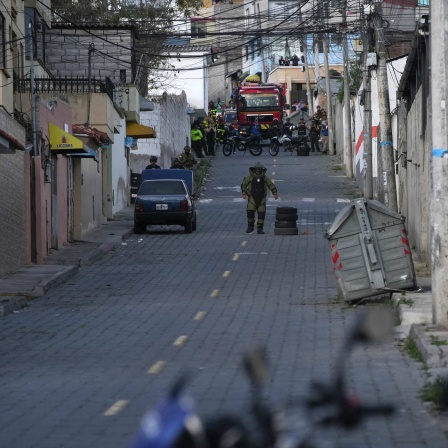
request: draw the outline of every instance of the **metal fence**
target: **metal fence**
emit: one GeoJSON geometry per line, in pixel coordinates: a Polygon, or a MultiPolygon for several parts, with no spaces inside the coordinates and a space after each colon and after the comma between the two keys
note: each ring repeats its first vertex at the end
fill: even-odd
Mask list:
{"type": "MultiPolygon", "coordinates": [[[[114,85],[108,76],[103,80],[93,77],[91,79],[84,77],[76,77],[74,78],[64,77],[62,78],[35,78],[34,83],[34,91],[36,94],[43,93],[53,93],[80,94],[89,93],[89,85],[90,87],[90,93],[106,93],[113,102],[114,100],[114,85]]],[[[19,80],[18,89],[20,93],[31,92],[31,82],[30,78],[23,78],[19,80]]]]}

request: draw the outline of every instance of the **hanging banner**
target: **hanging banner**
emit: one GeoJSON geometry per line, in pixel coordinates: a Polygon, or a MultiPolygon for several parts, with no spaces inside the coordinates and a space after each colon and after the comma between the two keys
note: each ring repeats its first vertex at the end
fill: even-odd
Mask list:
{"type": "Polygon", "coordinates": [[[137,150],[138,148],[137,139],[127,136],[125,138],[125,147],[130,149],[133,150],[137,150]]]}

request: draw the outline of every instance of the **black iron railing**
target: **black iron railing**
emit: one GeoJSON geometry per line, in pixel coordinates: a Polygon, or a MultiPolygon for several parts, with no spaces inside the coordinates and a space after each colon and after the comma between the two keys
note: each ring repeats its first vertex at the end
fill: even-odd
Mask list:
{"type": "MultiPolygon", "coordinates": [[[[91,78],[89,83],[89,79],[85,77],[77,77],[73,78],[67,77],[62,78],[35,78],[34,85],[34,91],[36,94],[51,93],[78,94],[89,93],[89,84],[90,86],[90,93],[106,93],[113,102],[114,100],[114,85],[110,79],[106,76],[105,81],[94,77],[91,78]]],[[[18,87],[20,93],[31,92],[31,83],[30,78],[23,78],[19,80],[18,87]]]]}

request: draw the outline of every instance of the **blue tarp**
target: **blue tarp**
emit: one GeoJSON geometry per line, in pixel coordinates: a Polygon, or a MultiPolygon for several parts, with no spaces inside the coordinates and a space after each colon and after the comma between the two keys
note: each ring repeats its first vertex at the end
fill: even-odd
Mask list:
{"type": "Polygon", "coordinates": [[[142,171],[142,176],[141,181],[149,180],[168,179],[180,179],[184,180],[192,195],[194,194],[193,171],[186,169],[185,170],[179,169],[149,169],[142,171]]]}

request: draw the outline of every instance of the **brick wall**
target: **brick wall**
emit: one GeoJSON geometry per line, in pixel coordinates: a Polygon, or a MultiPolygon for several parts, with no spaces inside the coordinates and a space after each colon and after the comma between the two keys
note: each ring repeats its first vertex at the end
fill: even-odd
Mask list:
{"type": "Polygon", "coordinates": [[[133,172],[141,172],[149,163],[149,159],[152,154],[159,158],[158,163],[162,168],[169,168],[171,165],[172,158],[176,157],[182,152],[186,142],[186,137],[190,143],[190,118],[187,112],[188,105],[186,96],[183,91],[181,95],[169,95],[165,93],[159,97],[154,97],[149,99],[155,104],[155,109],[150,112],[141,112],[140,116],[141,124],[155,128],[157,138],[153,139],[142,139],[138,140],[138,150],[131,151],[131,161],[130,165],[133,172]]]}
{"type": "Polygon", "coordinates": [[[25,153],[17,150],[15,154],[0,154],[0,190],[2,193],[0,199],[0,277],[13,272],[24,266],[26,262],[25,253],[26,249],[25,226],[25,202],[24,163],[25,153]]]}
{"type": "Polygon", "coordinates": [[[135,74],[131,68],[132,53],[128,48],[134,48],[132,30],[120,27],[116,29],[92,29],[90,34],[86,31],[69,27],[64,28],[60,25],[54,27],[47,36],[46,41],[47,66],[55,77],[88,77],[88,58],[89,44],[93,43],[96,51],[91,54],[91,73],[93,77],[104,79],[108,77],[115,83],[120,84],[120,70],[126,70],[126,83],[133,83],[135,74]],[[106,53],[113,57],[105,57],[106,53]]]}

